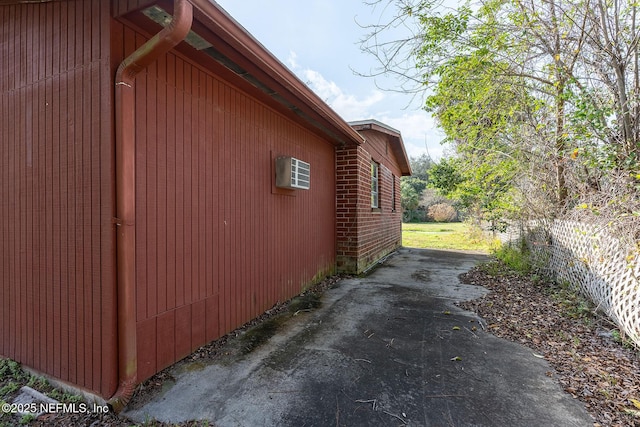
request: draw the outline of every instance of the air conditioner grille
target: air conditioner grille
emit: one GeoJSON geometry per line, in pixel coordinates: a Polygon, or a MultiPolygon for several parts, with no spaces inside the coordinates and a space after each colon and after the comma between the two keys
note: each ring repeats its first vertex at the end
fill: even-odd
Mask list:
{"type": "Polygon", "coordinates": [[[310,164],[295,158],[291,158],[291,177],[292,187],[297,188],[305,189],[309,189],[310,185],[310,164]]]}
{"type": "Polygon", "coordinates": [[[290,157],[278,157],[276,160],[276,186],[278,187],[292,189],[310,189],[310,164],[296,158],[290,157]]]}

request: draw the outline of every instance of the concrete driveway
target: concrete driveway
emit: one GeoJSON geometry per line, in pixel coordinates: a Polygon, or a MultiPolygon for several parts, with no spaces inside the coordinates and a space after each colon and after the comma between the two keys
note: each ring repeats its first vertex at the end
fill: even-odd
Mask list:
{"type": "Polygon", "coordinates": [[[168,422],[205,419],[217,426],[592,426],[593,422],[580,403],[564,393],[547,374],[552,369],[529,349],[486,333],[480,319],[472,313],[457,308],[453,302],[476,298],[487,291],[483,288],[460,284],[457,276],[485,259],[483,255],[403,248],[367,277],[343,280],[323,295],[321,308],[295,316],[268,342],[247,355],[237,357],[233,340],[228,343],[230,356],[205,364],[177,365],[170,374],[176,379],[149,402],[123,414],[139,422],[152,418],[168,422]]]}

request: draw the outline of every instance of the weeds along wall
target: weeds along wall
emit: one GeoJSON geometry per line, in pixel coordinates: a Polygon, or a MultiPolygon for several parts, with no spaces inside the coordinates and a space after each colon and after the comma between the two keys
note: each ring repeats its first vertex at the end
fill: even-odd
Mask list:
{"type": "MultiPolygon", "coordinates": [[[[605,312],[636,345],[640,345],[640,258],[638,248],[625,247],[616,237],[596,226],[572,221],[557,220],[550,223],[529,223],[520,227],[535,262],[547,270],[556,280],[568,282],[572,287],[591,299],[600,311],[605,312]]],[[[508,237],[513,237],[515,233],[510,233],[508,237]]]]}

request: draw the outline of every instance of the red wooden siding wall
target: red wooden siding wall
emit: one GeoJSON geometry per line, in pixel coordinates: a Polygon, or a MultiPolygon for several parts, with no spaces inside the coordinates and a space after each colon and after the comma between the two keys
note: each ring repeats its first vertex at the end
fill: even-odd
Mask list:
{"type": "Polygon", "coordinates": [[[141,9],[152,4],[158,0],[112,0],[112,12],[115,17],[125,14],[137,9],[141,9]]]}
{"type": "MultiPolygon", "coordinates": [[[[319,274],[333,273],[335,262],[335,152],[333,146],[179,55],[171,53],[161,58],[136,79],[136,187],[137,207],[136,216],[138,379],[142,380],[188,354],[197,347],[230,331],[260,314],[277,302],[286,300],[297,294],[319,274]],[[311,190],[284,191],[273,188],[273,163],[276,155],[290,155],[311,163],[311,190]]],[[[124,41],[115,48],[114,57],[124,57],[146,38],[123,26],[124,41]]]]}
{"type": "Polygon", "coordinates": [[[12,358],[38,370],[106,396],[115,391],[117,377],[115,336],[113,208],[111,90],[108,39],[99,36],[109,32],[109,3],[100,0],[0,6],[0,355],[12,358]]]}

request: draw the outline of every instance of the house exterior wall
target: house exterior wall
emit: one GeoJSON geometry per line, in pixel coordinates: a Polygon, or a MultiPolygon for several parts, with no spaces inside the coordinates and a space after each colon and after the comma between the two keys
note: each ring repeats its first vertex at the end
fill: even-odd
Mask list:
{"type": "MultiPolygon", "coordinates": [[[[214,72],[221,67],[202,66],[183,54],[172,50],[136,77],[136,314],[138,381],[144,380],[202,345],[227,333],[336,270],[358,272],[400,244],[399,171],[386,139],[374,132],[363,145],[336,150],[332,143],[240,89],[214,72]],[[281,155],[293,156],[311,164],[311,189],[287,190],[275,188],[275,158],[281,155]],[[370,160],[380,162],[380,210],[370,210],[370,160]],[[392,210],[392,185],[398,209],[392,210]]],[[[0,355],[107,398],[115,392],[118,378],[115,237],[113,79],[119,63],[150,37],[145,32],[110,17],[149,2],[88,0],[0,5],[0,211],[0,355]]]]}
{"type": "Polygon", "coordinates": [[[344,273],[359,274],[374,262],[401,246],[401,237],[400,178],[401,174],[396,157],[392,154],[386,134],[374,131],[360,131],[367,140],[364,144],[357,146],[349,146],[338,149],[336,161],[337,177],[336,213],[337,219],[336,231],[337,239],[337,270],[344,273]],[[371,164],[372,160],[379,164],[379,209],[371,208],[371,164]]]}
{"type": "Polygon", "coordinates": [[[0,194],[0,354],[44,373],[104,396],[112,395],[117,384],[115,294],[113,166],[112,129],[112,79],[110,75],[108,39],[100,36],[109,33],[110,3],[98,0],[0,5],[0,194]]]}
{"type": "MultiPolygon", "coordinates": [[[[298,294],[311,283],[335,271],[335,150],[333,145],[274,111],[181,54],[171,52],[158,60],[136,78],[136,253],[138,380],[143,380],[202,346],[256,317],[279,301],[284,301],[298,294]],[[274,163],[278,155],[290,155],[311,164],[311,190],[283,190],[275,188],[274,163]]],[[[113,45],[114,58],[123,58],[146,40],[146,35],[121,24],[114,24],[124,37],[113,45]]]]}

